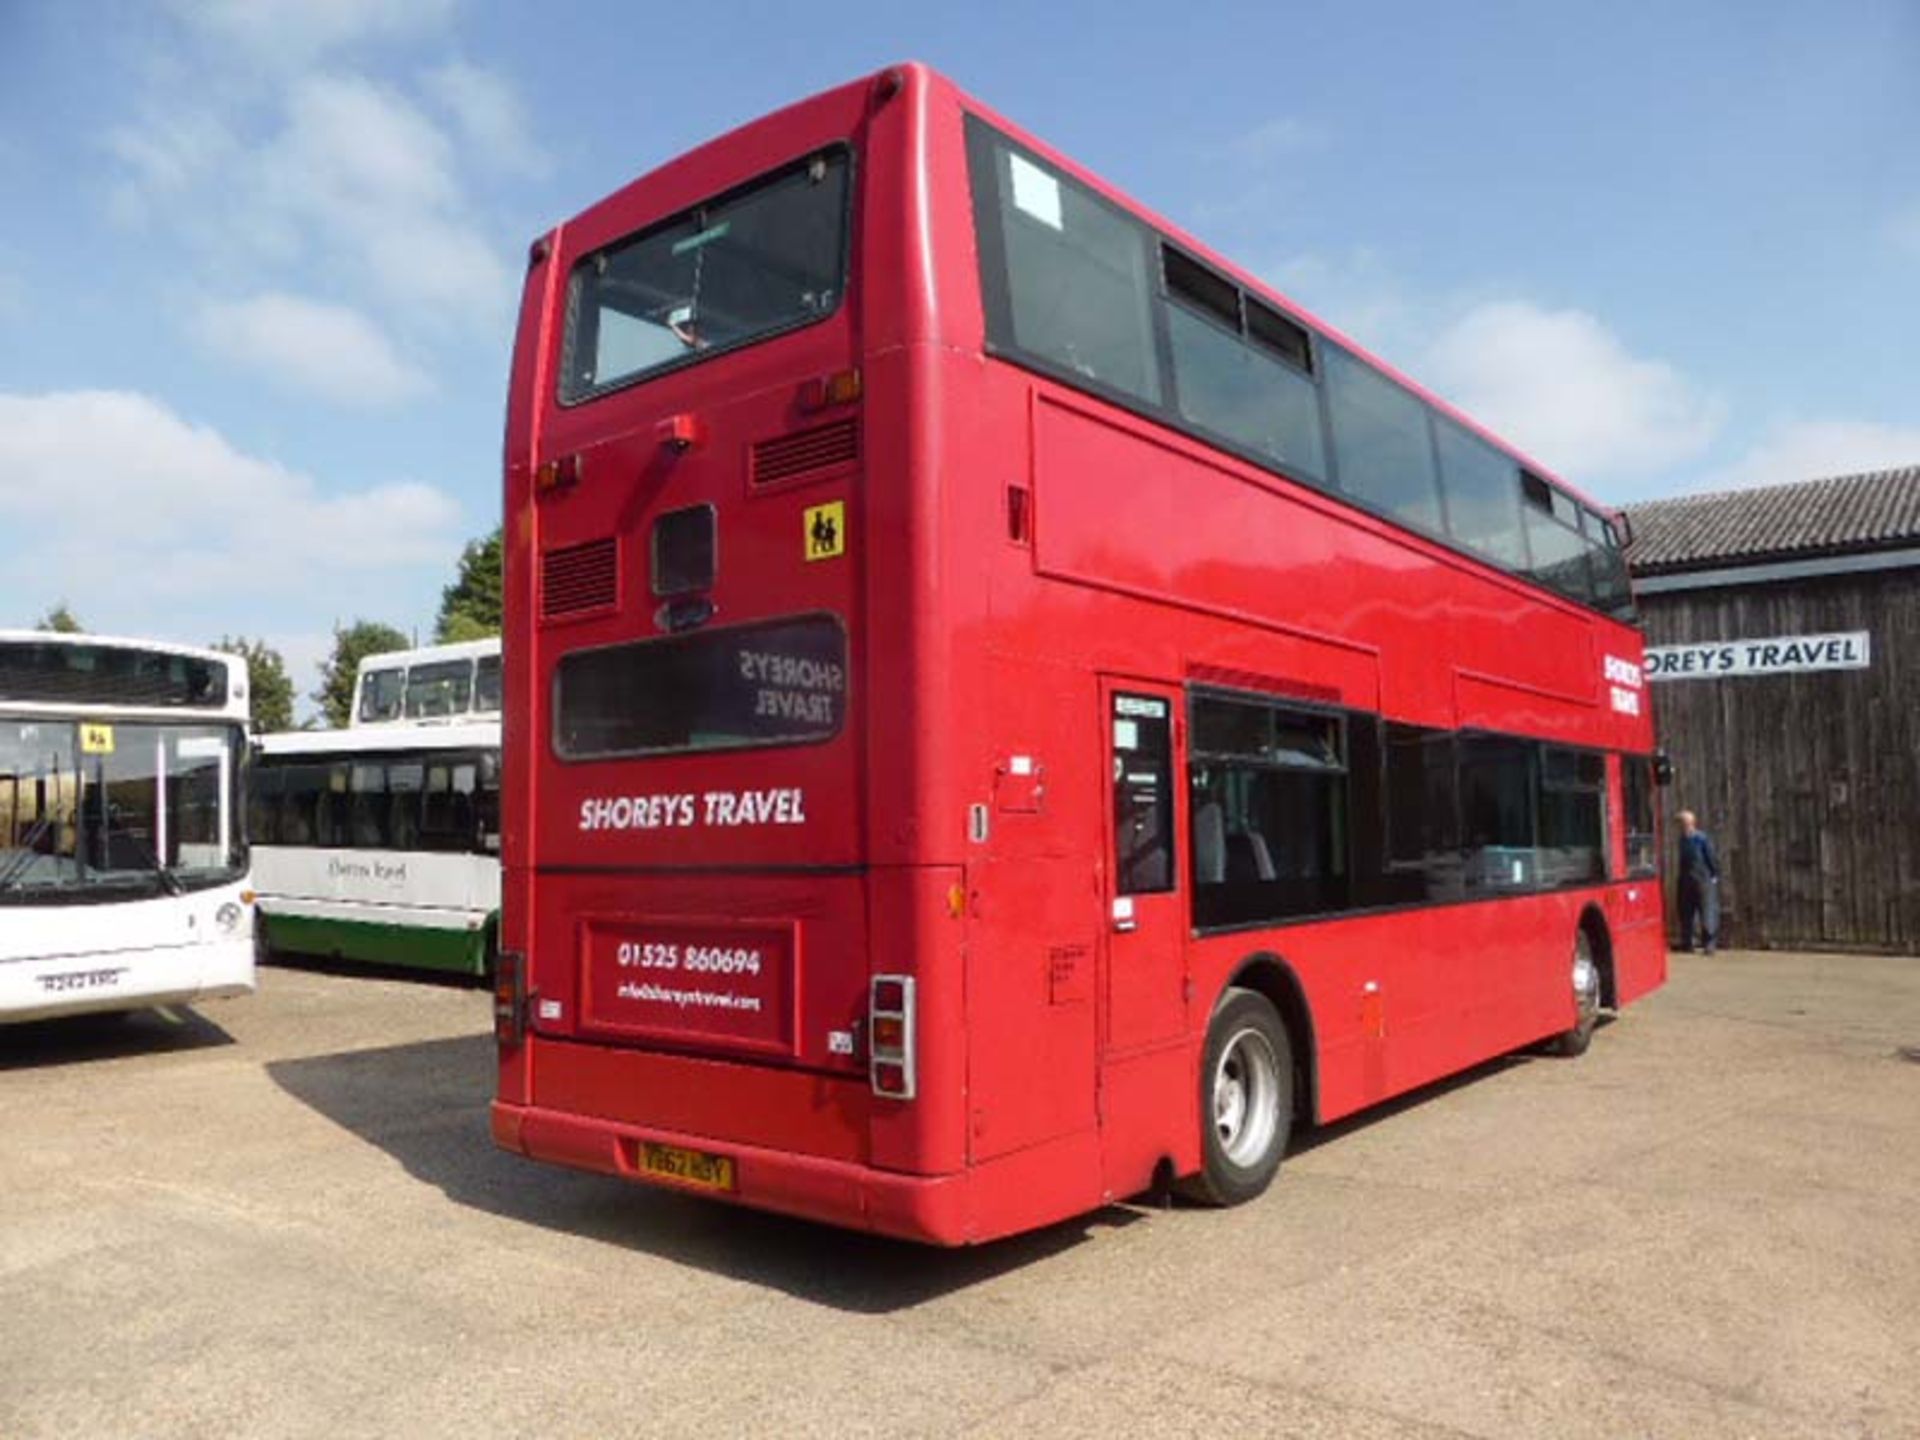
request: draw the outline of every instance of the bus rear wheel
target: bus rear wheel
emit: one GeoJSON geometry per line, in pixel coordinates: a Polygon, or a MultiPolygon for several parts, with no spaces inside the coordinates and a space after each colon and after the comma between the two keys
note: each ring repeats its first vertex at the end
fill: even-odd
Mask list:
{"type": "Polygon", "coordinates": [[[1285,1153],[1292,1125],[1294,1073],[1290,1039],[1282,1020],[1269,1000],[1253,991],[1235,988],[1226,992],[1209,1025],[1199,1085],[1203,1169],[1179,1182],[1179,1191],[1189,1199],[1218,1206],[1241,1204],[1266,1191],[1285,1153]]]}
{"type": "Polygon", "coordinates": [[[1583,924],[1577,933],[1572,957],[1571,976],[1575,1016],[1575,1025],[1550,1039],[1547,1044],[1548,1053],[1569,1058],[1576,1057],[1586,1052],[1598,1022],[1602,993],[1602,983],[1590,931],[1583,924]]]}

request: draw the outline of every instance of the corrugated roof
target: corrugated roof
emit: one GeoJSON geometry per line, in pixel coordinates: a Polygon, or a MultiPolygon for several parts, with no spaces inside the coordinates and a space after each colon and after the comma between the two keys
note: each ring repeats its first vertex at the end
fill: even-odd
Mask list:
{"type": "Polygon", "coordinates": [[[1853,553],[1920,544],[1920,464],[1893,469],[1723,493],[1681,496],[1626,507],[1635,535],[1627,557],[1635,575],[1651,575],[1793,558],[1853,553]]]}

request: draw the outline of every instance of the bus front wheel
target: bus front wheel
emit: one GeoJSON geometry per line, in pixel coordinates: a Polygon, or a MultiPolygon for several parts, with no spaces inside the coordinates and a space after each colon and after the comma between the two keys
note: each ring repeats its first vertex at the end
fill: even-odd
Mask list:
{"type": "Polygon", "coordinates": [[[1586,1053],[1598,1021],[1602,997],[1602,981],[1589,928],[1583,924],[1577,932],[1571,963],[1571,976],[1575,1021],[1572,1027],[1547,1041],[1548,1053],[1570,1058],[1586,1053]]]}
{"type": "Polygon", "coordinates": [[[1189,1198],[1211,1205],[1235,1205],[1255,1198],[1268,1188],[1285,1152],[1293,1119],[1294,1073],[1290,1039],[1278,1012],[1265,997],[1248,989],[1228,989],[1209,1024],[1199,1087],[1203,1163],[1200,1173],[1182,1180],[1178,1188],[1189,1198]]]}

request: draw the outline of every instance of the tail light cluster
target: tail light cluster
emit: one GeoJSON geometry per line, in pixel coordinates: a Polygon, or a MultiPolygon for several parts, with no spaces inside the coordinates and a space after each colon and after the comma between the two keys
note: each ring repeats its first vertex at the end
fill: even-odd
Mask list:
{"type": "Polygon", "coordinates": [[[915,984],[913,977],[900,975],[874,975],[871,980],[868,1024],[870,1083],[875,1093],[892,1099],[913,1100],[917,1091],[915,984]]]}
{"type": "Polygon", "coordinates": [[[494,973],[494,1013],[496,1042],[503,1047],[516,1047],[524,1043],[527,1021],[527,967],[525,954],[518,951],[503,950],[497,954],[494,973]]]}

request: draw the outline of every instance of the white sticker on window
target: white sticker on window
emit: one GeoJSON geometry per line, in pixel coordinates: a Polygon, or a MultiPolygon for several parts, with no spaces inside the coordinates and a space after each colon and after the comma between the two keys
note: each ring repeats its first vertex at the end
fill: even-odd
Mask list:
{"type": "Polygon", "coordinates": [[[1129,751],[1139,748],[1138,722],[1128,719],[1114,719],[1114,746],[1116,750],[1129,751]]]}
{"type": "Polygon", "coordinates": [[[1018,155],[1009,155],[1013,203],[1018,209],[1054,229],[1063,229],[1060,189],[1056,179],[1018,155]]]}

